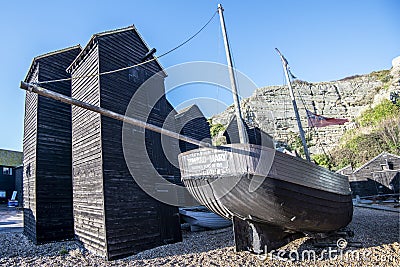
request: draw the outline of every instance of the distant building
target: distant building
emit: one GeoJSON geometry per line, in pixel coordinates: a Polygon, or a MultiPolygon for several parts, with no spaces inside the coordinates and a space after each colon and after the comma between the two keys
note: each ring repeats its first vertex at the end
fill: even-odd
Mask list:
{"type": "Polygon", "coordinates": [[[0,149],[0,201],[2,202],[6,201],[11,198],[13,191],[17,191],[17,198],[21,206],[22,200],[22,178],[20,169],[22,168],[23,154],[22,152],[0,149]]]}
{"type": "Polygon", "coordinates": [[[381,194],[388,194],[399,193],[400,165],[400,156],[384,152],[383,152],[360,167],[354,170],[353,170],[351,166],[347,166],[337,171],[337,172],[349,177],[350,186],[354,197],[357,195],[361,196],[369,196],[381,194]]]}

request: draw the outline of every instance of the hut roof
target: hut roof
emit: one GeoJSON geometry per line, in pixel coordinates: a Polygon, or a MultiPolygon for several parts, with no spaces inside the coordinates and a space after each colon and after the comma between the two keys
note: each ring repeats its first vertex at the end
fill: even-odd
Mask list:
{"type": "Polygon", "coordinates": [[[25,82],[29,81],[30,78],[34,71],[37,64],[40,60],[41,59],[51,56],[61,53],[71,50],[76,49],[82,49],[80,45],[79,44],[74,46],[50,52],[34,57],[34,59],[33,59],[29,69],[24,80],[25,82]]]}
{"type": "Polygon", "coordinates": [[[393,154],[386,152],[382,152],[382,153],[378,155],[364,164],[360,167],[356,169],[353,173],[354,174],[355,174],[364,168],[372,162],[380,158],[381,157],[385,156],[388,157],[386,156],[394,157],[400,159],[400,156],[398,155],[393,154]]]}
{"type": "MultiPolygon", "coordinates": [[[[242,119],[243,122],[246,129],[247,130],[257,129],[265,135],[273,139],[273,138],[270,134],[266,132],[261,130],[260,128],[253,124],[246,121],[247,120],[242,119]]],[[[233,127],[237,128],[237,124],[236,115],[233,115],[231,118],[231,119],[226,128],[227,129],[233,127]]]]}
{"type": "MultiPolygon", "coordinates": [[[[248,136],[249,142],[251,144],[261,145],[267,147],[275,149],[275,146],[273,138],[271,135],[263,131],[253,123],[249,123],[242,119],[248,136]]],[[[230,121],[223,134],[225,136],[228,143],[232,143],[239,142],[239,134],[237,124],[236,115],[233,115],[230,121]]]]}
{"type": "Polygon", "coordinates": [[[15,167],[22,165],[23,157],[23,153],[21,152],[8,150],[0,149],[0,166],[15,167]]]}
{"type": "MultiPolygon", "coordinates": [[[[134,31],[139,37],[148,50],[149,51],[150,49],[148,45],[144,40],[140,33],[139,33],[134,25],[132,25],[127,27],[113,30],[106,31],[95,34],[93,34],[91,38],[85,47],[81,52],[70,65],[67,69],[68,72],[70,72],[82,61],[85,56],[90,50],[95,42],[96,42],[97,38],[105,36],[124,32],[129,31],[134,31]]],[[[156,62],[164,74],[166,77],[167,75],[157,58],[156,58],[155,62],[156,62]]]]}
{"type": "Polygon", "coordinates": [[[335,171],[336,173],[340,173],[345,172],[352,173],[353,171],[352,167],[350,164],[342,168],[335,171]]]}
{"type": "Polygon", "coordinates": [[[203,113],[201,111],[197,105],[195,104],[193,104],[189,106],[182,109],[178,111],[177,110],[177,115],[174,116],[177,118],[178,118],[182,116],[186,116],[184,115],[189,112],[193,114],[193,115],[197,115],[199,118],[199,116],[204,117],[203,113]]]}

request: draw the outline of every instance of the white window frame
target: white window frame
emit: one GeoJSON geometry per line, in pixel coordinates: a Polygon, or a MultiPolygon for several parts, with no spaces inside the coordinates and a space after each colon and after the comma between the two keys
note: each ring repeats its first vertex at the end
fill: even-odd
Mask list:
{"type": "Polygon", "coordinates": [[[10,175],[11,177],[12,173],[12,168],[10,167],[3,167],[3,175],[10,175]]]}

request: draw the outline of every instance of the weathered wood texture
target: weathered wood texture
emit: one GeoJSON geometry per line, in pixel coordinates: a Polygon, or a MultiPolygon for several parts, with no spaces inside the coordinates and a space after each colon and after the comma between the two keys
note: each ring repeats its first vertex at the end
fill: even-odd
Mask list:
{"type": "Polygon", "coordinates": [[[23,207],[23,167],[22,165],[15,168],[15,191],[17,191],[17,198],[19,207],[23,207]]]}
{"type": "MultiPolygon", "coordinates": [[[[74,224],[75,234],[79,240],[83,242],[88,249],[104,256],[106,252],[106,241],[104,219],[105,214],[104,210],[102,160],[101,125],[101,115],[73,106],[72,109],[72,148],[73,172],[73,192],[74,224]]],[[[99,82],[99,78],[95,76],[88,78],[73,80],[72,85],[72,97],[96,105],[100,105],[99,82]]],[[[94,45],[86,55],[84,60],[80,65],[73,73],[74,76],[88,75],[98,73],[98,46],[94,45]]]]}
{"type": "Polygon", "coordinates": [[[248,144],[230,144],[218,149],[202,148],[180,154],[179,159],[182,172],[182,179],[190,191],[200,202],[216,213],[229,219],[235,217],[253,224],[246,229],[250,231],[242,234],[246,236],[253,230],[253,236],[247,242],[241,234],[235,233],[235,241],[238,248],[242,249],[251,247],[262,250],[271,241],[278,241],[285,237],[285,229],[294,232],[327,232],[334,231],[346,226],[351,220],[353,211],[348,179],[344,176],[337,174],[307,161],[288,155],[267,147],[248,144]],[[271,225],[281,229],[281,231],[268,231],[271,225]]]}
{"type": "MultiPolygon", "coordinates": [[[[41,97],[27,91],[25,105],[24,134],[23,148],[24,154],[23,185],[24,189],[24,231],[27,236],[36,243],[73,238],[72,188],[71,139],[71,109],[69,105],[41,97]]],[[[48,80],[68,78],[69,74],[65,70],[81,50],[80,45],[35,57],[25,80],[27,82],[38,82],[48,80]]],[[[67,95],[71,95],[71,81],[66,81],[50,84],[43,84],[44,88],[67,95]]]]}
{"type": "Polygon", "coordinates": [[[363,196],[369,196],[381,194],[385,194],[398,193],[400,189],[400,156],[394,155],[389,153],[383,152],[353,172],[348,175],[353,196],[354,198],[356,195],[363,196]]]}
{"type": "MultiPolygon", "coordinates": [[[[274,148],[274,144],[273,139],[270,135],[264,132],[257,127],[253,126],[249,126],[248,124],[244,122],[245,128],[248,135],[248,139],[250,144],[251,144],[259,145],[267,147],[274,148]]],[[[225,136],[227,143],[227,144],[231,144],[240,143],[238,130],[236,116],[233,116],[233,117],[227,127],[223,135],[225,136]]]]}
{"type": "MultiPolygon", "coordinates": [[[[37,151],[36,147],[37,143],[37,132],[38,98],[39,98],[37,94],[26,92],[25,103],[24,131],[23,146],[24,160],[23,161],[24,168],[23,175],[24,214],[24,232],[30,239],[35,240],[36,238],[36,222],[35,218],[36,210],[36,174],[37,160],[36,162],[37,151]]],[[[29,81],[34,82],[38,82],[38,75],[39,65],[31,66],[32,75],[29,81]],[[32,70],[33,66],[34,70],[32,70]]]]}
{"type": "MultiPolygon", "coordinates": [[[[175,115],[177,132],[181,134],[192,138],[198,140],[202,140],[211,144],[210,128],[206,118],[205,118],[203,114],[200,110],[197,105],[192,105],[180,111],[175,115]]],[[[180,152],[185,152],[193,149],[197,149],[198,146],[183,141],[179,141],[180,152]]]]}
{"type": "MultiPolygon", "coordinates": [[[[123,123],[76,107],[72,107],[73,173],[75,232],[77,236],[89,250],[109,259],[114,259],[167,243],[181,241],[178,208],[161,203],[145,193],[134,180],[125,160],[122,139],[123,123]]],[[[69,69],[73,76],[88,75],[117,69],[139,63],[141,58],[149,51],[134,27],[127,28],[94,35],[85,49],[69,69]]],[[[118,113],[124,114],[133,95],[142,84],[154,73],[162,70],[156,61],[145,66],[105,75],[74,80],[72,84],[72,96],[76,99],[94,104],[118,113]]],[[[172,175],[172,168],[163,156],[160,144],[160,135],[132,127],[128,127],[128,132],[138,131],[133,137],[143,134],[143,139],[138,142],[131,141],[133,150],[138,146],[138,151],[133,151],[136,157],[130,164],[136,166],[143,175],[172,175]],[[140,150],[141,145],[150,159],[148,164],[142,162],[144,157],[140,150]]],[[[144,90],[139,95],[133,109],[135,117],[161,126],[168,113],[165,96],[161,98],[148,117],[145,112],[150,112],[153,94],[144,90]]],[[[164,92],[162,76],[158,85],[152,89],[164,92]]]]}

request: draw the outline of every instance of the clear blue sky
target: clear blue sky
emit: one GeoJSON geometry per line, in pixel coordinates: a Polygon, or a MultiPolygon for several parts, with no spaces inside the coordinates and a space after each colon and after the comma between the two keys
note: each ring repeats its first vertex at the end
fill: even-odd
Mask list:
{"type": "MultiPolygon", "coordinates": [[[[373,0],[353,1],[349,0],[281,1],[160,1],[71,1],[5,1],[1,4],[0,15],[1,34],[0,51],[1,55],[0,74],[0,148],[18,150],[22,150],[24,103],[24,92],[18,88],[20,82],[25,76],[33,57],[48,52],[77,44],[85,46],[92,34],[134,24],[151,47],[157,47],[158,55],[175,46],[195,32],[208,20],[216,9],[218,3],[222,2],[225,9],[225,18],[233,50],[236,67],[254,81],[258,87],[282,84],[282,69],[274,48],[278,47],[289,60],[294,74],[303,80],[314,82],[334,80],[356,74],[368,73],[374,70],[390,69],[392,58],[400,55],[400,0],[373,0]]],[[[185,46],[160,60],[164,67],[191,61],[212,61],[225,63],[224,51],[222,46],[218,16],[196,39],[185,46]]],[[[170,99],[175,105],[193,96],[199,96],[189,89],[178,94],[171,94],[170,99]]],[[[214,97],[211,91],[201,90],[203,95],[209,93],[214,97]]],[[[229,104],[229,100],[222,100],[229,104]]]]}

